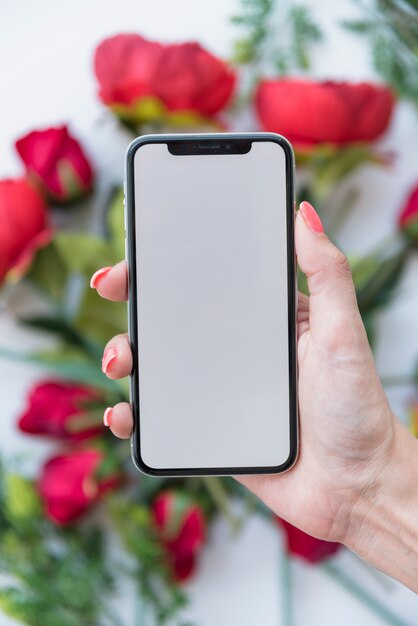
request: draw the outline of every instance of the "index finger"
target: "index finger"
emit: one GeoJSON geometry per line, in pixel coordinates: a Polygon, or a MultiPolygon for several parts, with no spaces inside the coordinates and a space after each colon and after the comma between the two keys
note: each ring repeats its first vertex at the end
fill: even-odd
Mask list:
{"type": "Polygon", "coordinates": [[[128,298],[128,280],[127,265],[126,261],[122,261],[115,265],[102,268],[95,272],[91,278],[90,285],[92,288],[96,289],[100,296],[111,301],[126,301],[128,298]]]}

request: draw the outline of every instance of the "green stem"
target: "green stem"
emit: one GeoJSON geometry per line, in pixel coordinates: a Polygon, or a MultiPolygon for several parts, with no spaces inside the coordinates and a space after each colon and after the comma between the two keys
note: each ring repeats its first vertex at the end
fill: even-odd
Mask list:
{"type": "Polygon", "coordinates": [[[358,584],[352,579],[344,573],[334,564],[329,561],[321,564],[322,569],[335,580],[339,582],[344,588],[355,596],[360,602],[371,610],[381,618],[388,624],[392,626],[410,626],[381,604],[374,598],[370,595],[358,584]]]}
{"type": "Polygon", "coordinates": [[[233,513],[231,509],[228,493],[226,492],[220,479],[216,477],[202,476],[200,481],[202,481],[219,510],[229,524],[232,531],[235,533],[240,529],[241,525],[239,520],[233,513]]]}
{"type": "Polygon", "coordinates": [[[292,583],[291,560],[285,547],[282,552],[280,564],[280,575],[282,587],[282,622],[283,626],[292,626],[293,622],[292,597],[292,583]]]}

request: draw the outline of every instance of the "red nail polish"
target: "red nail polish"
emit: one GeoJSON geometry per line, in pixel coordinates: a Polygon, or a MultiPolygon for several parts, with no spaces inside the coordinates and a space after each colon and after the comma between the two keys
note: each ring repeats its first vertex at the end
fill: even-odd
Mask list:
{"type": "Polygon", "coordinates": [[[99,282],[112,268],[110,265],[109,267],[105,267],[100,269],[94,273],[90,281],[90,287],[93,288],[97,288],[99,282]]]}
{"type": "Polygon", "coordinates": [[[316,233],[324,233],[324,229],[321,221],[316,211],[312,205],[308,201],[303,201],[300,205],[300,210],[303,217],[309,229],[316,233]]]}
{"type": "Polygon", "coordinates": [[[104,426],[109,427],[111,426],[111,416],[113,409],[110,407],[108,407],[105,411],[103,417],[104,426]]]}
{"type": "Polygon", "coordinates": [[[102,371],[105,375],[106,374],[108,370],[110,364],[113,362],[117,355],[117,351],[114,347],[110,347],[105,350],[102,361],[102,371]]]}

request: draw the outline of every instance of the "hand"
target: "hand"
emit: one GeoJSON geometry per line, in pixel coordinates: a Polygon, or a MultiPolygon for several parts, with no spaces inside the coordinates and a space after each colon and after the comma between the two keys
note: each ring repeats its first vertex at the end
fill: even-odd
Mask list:
{"type": "MultiPolygon", "coordinates": [[[[298,264],[308,278],[309,297],[299,293],[298,314],[298,342],[300,439],[300,456],[295,466],[284,474],[244,476],[237,478],[261,498],[277,514],[312,535],[331,541],[347,542],[354,510],[364,494],[375,493],[393,454],[398,430],[403,428],[392,413],[376,372],[373,358],[359,311],[349,265],[343,254],[330,241],[324,233],[318,216],[310,204],[303,201],[296,217],[295,238],[298,264]]],[[[92,285],[102,297],[118,301],[127,299],[127,269],[124,261],[114,267],[101,269],[92,277],[92,285]]],[[[127,335],[118,335],[106,345],[103,361],[103,370],[110,379],[128,376],[133,364],[127,335]]],[[[121,403],[105,412],[105,422],[117,437],[129,437],[132,429],[132,415],[128,403],[121,403]]]]}

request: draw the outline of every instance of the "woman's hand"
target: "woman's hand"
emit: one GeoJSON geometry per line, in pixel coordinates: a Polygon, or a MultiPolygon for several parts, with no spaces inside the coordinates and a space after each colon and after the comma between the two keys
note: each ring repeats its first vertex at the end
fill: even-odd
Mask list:
{"type": "MultiPolygon", "coordinates": [[[[299,293],[298,314],[298,347],[300,438],[300,456],[294,467],[284,474],[243,476],[237,478],[256,494],[277,514],[308,533],[323,539],[345,543],[382,569],[389,569],[368,554],[370,541],[361,538],[361,534],[378,532],[370,513],[392,506],[384,500],[384,494],[393,479],[395,468],[407,449],[414,451],[418,460],[418,444],[393,415],[376,372],[373,358],[359,311],[349,265],[343,254],[330,241],[324,233],[318,216],[310,204],[303,201],[296,216],[295,233],[296,250],[299,267],[308,277],[309,297],[299,293]]],[[[127,300],[127,269],[124,261],[114,267],[101,269],[92,277],[92,285],[103,298],[118,300],[127,300]]],[[[126,335],[118,335],[106,345],[103,361],[103,371],[109,378],[119,378],[129,375],[132,365],[132,356],[126,335]]],[[[117,437],[129,437],[132,429],[132,415],[128,403],[121,403],[105,412],[105,422],[117,437]]],[[[412,586],[418,582],[393,571],[388,572],[412,586]]]]}

